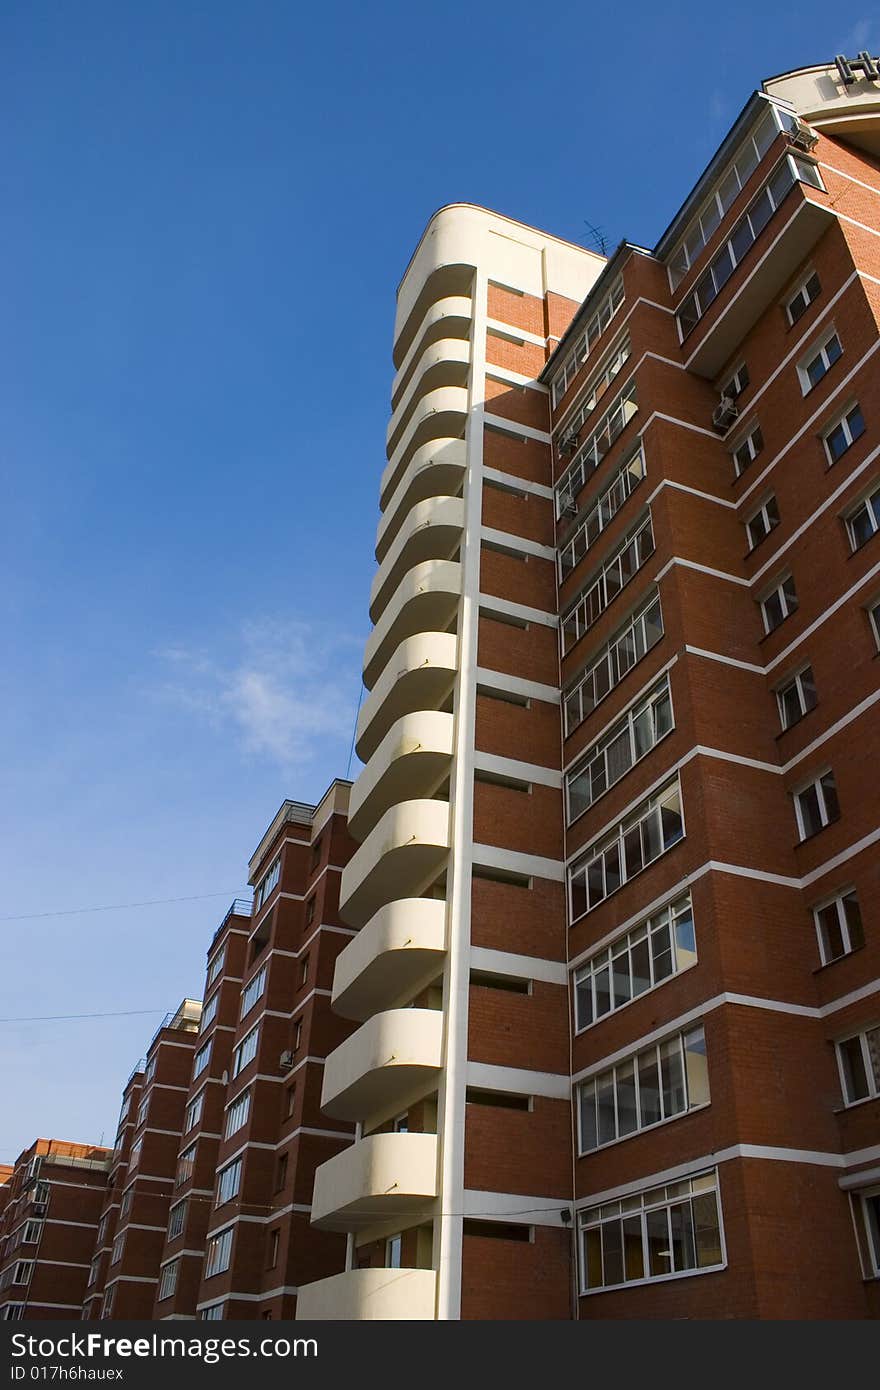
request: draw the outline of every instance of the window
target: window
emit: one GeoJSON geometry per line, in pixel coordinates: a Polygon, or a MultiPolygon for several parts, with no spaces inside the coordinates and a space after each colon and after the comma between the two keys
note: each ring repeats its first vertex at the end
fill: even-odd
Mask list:
{"type": "Polygon", "coordinates": [[[806,666],[777,689],[776,696],[783,731],[789,729],[817,705],[817,695],[813,673],[810,666],[806,666]]]}
{"type": "Polygon", "coordinates": [[[193,1174],[194,1163],[196,1154],[197,1144],[192,1144],[179,1154],[176,1176],[176,1185],[179,1186],[190,1180],[193,1174]]]}
{"type": "Polygon", "coordinates": [[[143,1141],[142,1138],[138,1138],[132,1145],[129,1157],[129,1169],[133,1169],[138,1164],[143,1141]]]}
{"type": "Polygon", "coordinates": [[[778,109],[770,109],[764,113],[754,129],[746,138],[698,214],[690,221],[683,238],[671,257],[668,269],[671,290],[675,288],[694,265],[719,224],[771,145],[783,123],[784,117],[778,109]]]}
{"type": "Polygon", "coordinates": [[[301,1045],[303,1025],[302,1020],[298,1020],[294,1025],[292,1051],[297,1052],[301,1045]]]}
{"type": "Polygon", "coordinates": [[[147,1116],[149,1105],[149,1094],[140,1101],[136,1119],[136,1127],[140,1127],[144,1122],[147,1116]]]}
{"type": "Polygon", "coordinates": [[[776,628],[789,616],[798,609],[798,600],[793,577],[788,574],[760,603],[765,630],[768,634],[776,628]]]}
{"type": "Polygon", "coordinates": [[[227,1111],[224,1132],[224,1137],[228,1138],[237,1131],[246,1123],[249,1116],[250,1102],[250,1092],[246,1091],[233,1102],[227,1111]]]}
{"type": "Polygon", "coordinates": [[[720,389],[720,395],[736,400],[745,390],[750,383],[749,371],[746,364],[742,363],[727,382],[720,389]]]}
{"type": "Polygon", "coordinates": [[[259,1033],[259,1024],[251,1030],[236,1048],[234,1053],[232,1074],[233,1078],[239,1075],[242,1070],[256,1057],[259,1033]]]}
{"type": "Polygon", "coordinates": [[[780,522],[780,518],[776,496],[770,495],[752,516],[746,521],[745,526],[750,550],[756,548],[760,543],[780,522]]]}
{"type": "Polygon", "coordinates": [[[245,1016],[264,993],[266,983],[267,967],[264,965],[243,990],[241,1006],[241,1017],[245,1016]]]}
{"type": "Polygon", "coordinates": [[[644,477],[646,472],[644,456],[641,445],[616,473],[612,482],[605,490],[567,543],[559,552],[559,573],[561,582],[572,571],[596,541],[644,477]]]}
{"type": "Polygon", "coordinates": [[[393,1132],[398,1133],[409,1133],[409,1127],[408,1113],[404,1113],[396,1118],[393,1122],[393,1132]]]}
{"type": "Polygon", "coordinates": [[[616,827],[597,844],[590,847],[574,862],[569,871],[569,900],[570,922],[575,922],[683,838],[684,830],[680,788],[676,780],[616,827]]]}
{"type": "Polygon", "coordinates": [[[281,1191],[286,1186],[289,1158],[287,1152],[281,1154],[278,1158],[276,1169],[275,1191],[281,1191]]]}
{"type": "Polygon", "coordinates": [[[398,1234],[386,1240],[385,1255],[385,1268],[397,1269],[401,1268],[402,1250],[402,1236],[398,1234]]]}
{"type": "Polygon", "coordinates": [[[169,1216],[168,1237],[169,1240],[173,1239],[182,1234],[185,1225],[187,1206],[187,1200],[179,1202],[171,1208],[169,1216]]]}
{"type": "Polygon", "coordinates": [[[13,1284],[28,1284],[30,1280],[34,1265],[34,1260],[26,1260],[24,1261],[19,1261],[15,1264],[12,1281],[13,1284]]]}
{"type": "Polygon", "coordinates": [[[802,393],[805,395],[818,384],[834,363],[842,354],[842,348],[836,332],[832,331],[816,349],[815,345],[797,367],[802,393]]]}
{"type": "Polygon", "coordinates": [[[618,278],[607,294],[600,302],[596,311],[591,317],[586,328],[579,336],[574,347],[566,356],[552,384],[552,402],[554,409],[565,394],[598,339],[604,332],[624,301],[624,290],[622,278],[618,278]]]}
{"type": "Polygon", "coordinates": [[[813,271],[786,304],[786,311],[790,325],[794,325],[801,317],[812,302],[817,298],[821,291],[821,287],[818,275],[813,271]]]}
{"type": "Polygon", "coordinates": [[[880,651],[880,598],[871,604],[868,609],[868,616],[875,643],[880,651]]]}
{"type": "Polygon", "coordinates": [[[116,1285],[114,1284],[108,1288],[105,1292],[101,1310],[101,1318],[106,1319],[111,1316],[113,1307],[116,1285]]]}
{"type": "Polygon", "coordinates": [[[280,880],[280,854],[274,862],[260,883],[256,891],[254,911],[259,910],[280,880]]]}
{"type": "Polygon", "coordinates": [[[97,1278],[100,1261],[99,1257],[95,1257],[92,1261],[90,1265],[87,1281],[87,1287],[91,1287],[96,1282],[97,1278]]]}
{"type": "Polygon", "coordinates": [[[97,1231],[96,1242],[96,1247],[100,1249],[103,1245],[105,1240],[109,1221],[109,1213],[105,1213],[101,1218],[97,1231]]]}
{"type": "Polygon", "coordinates": [[[589,749],[566,776],[567,813],[569,824],[582,814],[606,791],[614,785],[674,727],[668,676],[664,679],[589,749]]]}
{"type": "Polygon", "coordinates": [[[125,1238],[125,1233],[124,1231],[117,1235],[114,1241],[111,1252],[110,1264],[113,1265],[120,1261],[123,1253],[125,1238]]]}
{"type": "Polygon", "coordinates": [[[880,485],[868,497],[861,501],[858,507],[848,517],[846,523],[850,542],[853,552],[857,551],[880,530],[880,485]]]}
{"type": "Polygon", "coordinates": [[[831,901],[813,909],[822,963],[827,964],[865,945],[860,908],[855,890],[850,889],[836,895],[831,901]]]}
{"type": "Polygon", "coordinates": [[[216,1017],[219,999],[219,990],[210,999],[203,1009],[200,1021],[200,1031],[205,1031],[210,1025],[216,1017]]]}
{"type": "Polygon", "coordinates": [[[164,1265],[161,1271],[158,1294],[158,1300],[162,1300],[171,1296],[176,1292],[180,1260],[176,1259],[164,1265]]]}
{"type": "Polygon", "coordinates": [[[630,380],[596,429],[578,450],[573,460],[555,484],[557,519],[565,515],[570,506],[623,430],[639,409],[635,381],[630,380]]]}
{"type": "Polygon", "coordinates": [[[740,477],[746,470],[762,450],[764,446],[763,436],[759,426],[755,426],[750,433],[732,452],[732,456],[736,476],[740,477]]]}
{"type": "Polygon", "coordinates": [[[323,837],[319,837],[312,846],[311,855],[311,871],[314,872],[318,867],[321,860],[323,849],[323,837]]]}
{"type": "Polygon", "coordinates": [[[830,769],[793,796],[800,841],[805,840],[839,818],[840,811],[833,772],[830,769]]]}
{"type": "Polygon", "coordinates": [[[188,1133],[199,1121],[202,1115],[204,1100],[204,1091],[191,1101],[185,1110],[184,1133],[188,1133]]]}
{"type": "Polygon", "coordinates": [[[824,433],[823,440],[829,464],[833,465],[865,431],[865,422],[859,405],[855,404],[824,433]]]}
{"type": "Polygon", "coordinates": [[[228,1269],[230,1262],[233,1234],[233,1228],[229,1227],[208,1240],[206,1251],[205,1278],[211,1277],[228,1269]]]}
{"type": "Polygon", "coordinates": [[[296,1084],[286,1087],[285,1098],[285,1119],[290,1118],[294,1114],[296,1099],[296,1084]]]}
{"type": "Polygon", "coordinates": [[[816,165],[793,155],[787,155],[775,165],[766,182],[714,256],[693,290],[682,303],[677,312],[680,339],[684,340],[695,327],[780,206],[790,190],[798,181],[823,189],[816,165]]]}
{"type": "Polygon", "coordinates": [[[144,1073],[144,1086],[146,1086],[154,1077],[156,1069],[156,1056],[155,1054],[148,1059],[144,1073]]]}
{"type": "Polygon", "coordinates": [[[306,927],[311,926],[314,922],[316,910],[316,902],[314,894],[308,901],[306,905],[306,927]]]}
{"type": "Polygon", "coordinates": [[[218,1178],[217,1196],[215,1205],[220,1206],[239,1194],[241,1177],[242,1161],[239,1157],[220,1171],[218,1178]]]}
{"type": "Polygon", "coordinates": [[[127,1216],[131,1209],[133,1194],[133,1187],[126,1190],[123,1194],[120,1209],[120,1220],[127,1216]]]}
{"type": "Polygon", "coordinates": [[[277,1263],[280,1241],[280,1229],[276,1228],[268,1231],[267,1246],[267,1268],[275,1268],[277,1263]]]}
{"type": "Polygon", "coordinates": [[[578,409],[567,419],[562,431],[563,437],[577,434],[593,411],[598,403],[631,355],[630,339],[626,337],[613,354],[598,376],[594,377],[589,383],[585,396],[579,396],[578,409]]]}
{"type": "Polygon", "coordinates": [[[709,1103],[710,1098],[703,1026],[699,1026],[640,1052],[580,1084],[578,1090],[579,1153],[583,1154],[709,1103]]]}
{"type": "Polygon", "coordinates": [[[7,1303],[2,1310],[2,1314],[3,1320],[21,1320],[24,1316],[24,1303],[7,1303]]]}
{"type": "Polygon", "coordinates": [[[579,1214],[581,1292],[587,1294],[599,1289],[722,1267],[724,1263],[717,1177],[715,1170],[676,1182],[658,1186],[638,1194],[584,1210],[579,1214]]]}
{"type": "Polygon", "coordinates": [[[207,978],[207,985],[209,986],[214,982],[221,972],[223,968],[225,957],[225,944],[209,963],[207,978]]]}
{"type": "Polygon", "coordinates": [[[201,1320],[222,1320],[223,1314],[224,1304],[221,1302],[209,1306],[201,1310],[199,1315],[201,1320]]]}
{"type": "Polygon", "coordinates": [[[655,551],[650,513],[614,552],[563,617],[561,622],[563,655],[577,643],[655,551]]]}
{"type": "Polygon", "coordinates": [[[195,1054],[193,1072],[193,1079],[197,1078],[204,1070],[208,1065],[211,1055],[213,1039],[209,1039],[195,1054]]]}
{"type": "Polygon", "coordinates": [[[847,1106],[880,1095],[880,1027],[875,1027],[836,1044],[844,1097],[847,1106]]]}
{"type": "Polygon", "coordinates": [[[689,895],[684,895],[599,952],[578,969],[574,978],[575,1026],[578,1032],[695,963],[697,959],[692,905],[689,895]]]}
{"type": "Polygon", "coordinates": [[[578,677],[574,686],[563,698],[566,737],[568,737],[605,697],[663,636],[663,623],[659,594],[655,593],[628,623],[603,649],[599,657],[590,663],[578,677]]]}

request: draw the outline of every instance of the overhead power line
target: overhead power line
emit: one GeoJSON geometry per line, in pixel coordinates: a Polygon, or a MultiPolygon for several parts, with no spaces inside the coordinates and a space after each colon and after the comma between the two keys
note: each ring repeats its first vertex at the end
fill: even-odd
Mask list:
{"type": "Polygon", "coordinates": [[[36,1016],[0,1017],[0,1024],[9,1023],[96,1019],[100,1018],[121,1017],[163,1013],[167,1012],[162,1007],[161,1008],[147,1009],[92,1013],[70,1015],[36,1016]]]}
{"type": "Polygon", "coordinates": [[[155,906],[217,898],[235,897],[235,889],[218,892],[155,900],[75,908],[28,914],[18,914],[0,917],[0,922],[31,920],[96,912],[119,911],[150,906],[155,906]]]}

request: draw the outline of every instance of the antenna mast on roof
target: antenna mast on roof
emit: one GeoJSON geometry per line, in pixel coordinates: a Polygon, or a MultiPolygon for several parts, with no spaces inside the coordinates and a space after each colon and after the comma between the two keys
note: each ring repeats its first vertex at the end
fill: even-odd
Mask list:
{"type": "Polygon", "coordinates": [[[607,242],[606,235],[603,228],[593,224],[584,219],[584,225],[595,248],[603,256],[607,256],[607,242]]]}

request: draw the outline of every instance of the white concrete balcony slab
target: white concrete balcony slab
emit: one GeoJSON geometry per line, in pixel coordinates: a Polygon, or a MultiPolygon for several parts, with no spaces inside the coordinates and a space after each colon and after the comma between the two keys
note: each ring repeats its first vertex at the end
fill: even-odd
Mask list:
{"type": "Polygon", "coordinates": [[[407,1008],[386,1010],[372,1017],[326,1058],[320,1107],[332,1118],[368,1122],[375,1116],[397,1113],[435,1087],[441,1066],[443,1018],[442,1010],[407,1008]]]}
{"type": "Polygon", "coordinates": [[[411,1133],[382,1133],[363,1138],[318,1167],[315,1174],[310,1223],[323,1230],[354,1232],[400,1217],[407,1227],[420,1215],[428,1215],[437,1193],[437,1137],[433,1134],[411,1133]]]}
{"type": "Polygon", "coordinates": [[[381,504],[384,509],[377,529],[376,558],[381,563],[403,524],[410,509],[419,502],[429,497],[456,495],[462,489],[466,465],[466,448],[464,440],[459,438],[437,438],[416,450],[396,488],[381,491],[381,504]]]}
{"type": "Polygon", "coordinates": [[[419,397],[436,388],[447,386],[466,387],[470,360],[470,344],[468,340],[450,338],[437,341],[426,346],[403,395],[393,412],[386,431],[386,456],[391,458],[409,421],[413,408],[419,397]]]}
{"type": "Polygon", "coordinates": [[[433,1270],[379,1268],[353,1270],[298,1287],[296,1319],[304,1321],[323,1320],[355,1321],[360,1320],[433,1320],[435,1312],[436,1275],[433,1270]]]}
{"type": "Polygon", "coordinates": [[[468,409],[468,391],[462,386],[445,386],[434,389],[419,397],[407,424],[392,454],[381,481],[381,496],[393,490],[417,449],[428,441],[450,437],[463,439],[468,409]]]}
{"type": "Polygon", "coordinates": [[[452,623],[460,601],[462,583],[461,566],[457,561],[427,560],[415,566],[405,574],[365,644],[364,667],[364,683],[369,690],[373,688],[393,653],[403,640],[420,632],[444,631],[452,623]]]}
{"type": "Polygon", "coordinates": [[[362,1021],[418,993],[440,972],[445,951],[446,901],[437,899],[410,898],[396,900],[381,908],[347,945],[336,959],[331,1002],[332,1010],[343,1017],[362,1021]]]}
{"type": "Polygon", "coordinates": [[[356,735],[356,748],[359,758],[366,763],[396,720],[404,714],[421,709],[436,709],[444,702],[453,686],[457,667],[457,637],[450,633],[418,633],[402,642],[389,659],[384,671],[363,703],[358,719],[356,735]]]}
{"type": "Polygon", "coordinates": [[[417,564],[430,559],[448,559],[460,546],[464,523],[464,499],[451,497],[434,497],[420,502],[409,512],[391,547],[385,556],[372,582],[369,609],[371,620],[377,622],[405,573],[417,564]]]}
{"type": "Polygon", "coordinates": [[[411,345],[394,377],[391,392],[392,406],[396,409],[409,382],[422,352],[427,345],[442,338],[469,340],[472,326],[472,301],[467,295],[451,295],[434,301],[429,305],[417,329],[411,345]]]}
{"type": "Polygon", "coordinates": [[[401,802],[387,811],[345,867],[340,883],[340,914],[349,925],[361,927],[382,907],[393,900],[404,897],[418,897],[441,871],[450,848],[449,802],[423,799],[401,802]]]}
{"type": "Polygon", "coordinates": [[[418,711],[404,716],[393,725],[356,780],[351,790],[348,817],[348,829],[355,840],[363,842],[382,815],[394,805],[402,801],[431,796],[448,774],[452,758],[454,729],[452,714],[435,711],[418,711]]]}

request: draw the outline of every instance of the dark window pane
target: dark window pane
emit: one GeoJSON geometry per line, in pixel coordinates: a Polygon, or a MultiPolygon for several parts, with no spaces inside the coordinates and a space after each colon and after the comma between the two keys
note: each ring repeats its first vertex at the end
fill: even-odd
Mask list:
{"type": "Polygon", "coordinates": [[[638,1073],[641,1127],[653,1124],[661,1119],[659,1076],[656,1054],[652,1049],[638,1057],[638,1073]]]}
{"type": "Polygon", "coordinates": [[[665,1208],[646,1213],[646,1224],[650,1274],[655,1277],[672,1272],[672,1268],[668,1224],[668,1214],[665,1208]]]}
{"type": "Polygon", "coordinates": [[[617,1113],[618,1133],[619,1137],[632,1133],[638,1128],[638,1118],[634,1074],[634,1063],[632,1061],[619,1065],[616,1069],[617,1113]]]}
{"type": "Polygon", "coordinates": [[[604,1274],[604,1285],[610,1285],[623,1283],[623,1251],[621,1225],[619,1219],[603,1223],[601,1228],[602,1236],[602,1247],[604,1274]]]}
{"type": "Polygon", "coordinates": [[[719,1264],[722,1257],[718,1216],[717,1200],[715,1194],[705,1194],[692,1198],[692,1209],[697,1265],[701,1268],[719,1264]]]}

